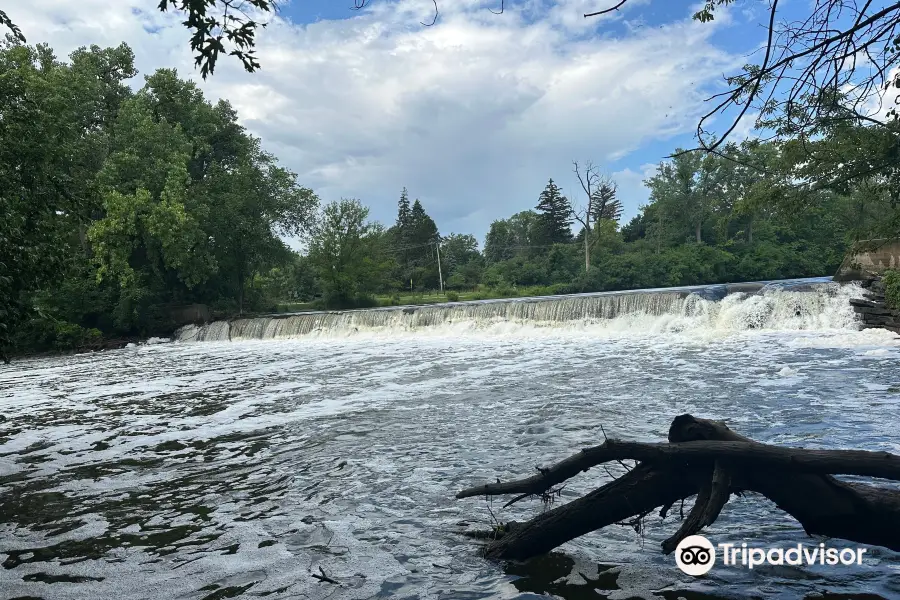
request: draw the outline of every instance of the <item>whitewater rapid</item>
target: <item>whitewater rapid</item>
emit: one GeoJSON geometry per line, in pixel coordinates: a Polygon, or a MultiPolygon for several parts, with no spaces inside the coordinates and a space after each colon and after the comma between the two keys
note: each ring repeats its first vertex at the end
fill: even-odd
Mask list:
{"type": "Polygon", "coordinates": [[[470,334],[525,335],[583,332],[593,335],[616,334],[685,333],[706,336],[748,331],[818,331],[858,330],[860,326],[849,300],[863,295],[859,285],[831,283],[823,278],[730,286],[703,286],[622,292],[511,299],[347,311],[317,312],[238,319],[182,328],[175,335],[177,341],[234,341],[361,336],[378,337],[417,334],[436,336],[449,336],[470,334]]]}

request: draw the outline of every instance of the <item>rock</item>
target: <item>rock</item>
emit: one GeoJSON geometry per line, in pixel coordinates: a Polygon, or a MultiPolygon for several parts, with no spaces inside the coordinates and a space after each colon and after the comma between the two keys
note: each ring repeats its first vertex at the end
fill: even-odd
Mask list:
{"type": "Polygon", "coordinates": [[[860,307],[875,308],[879,306],[879,304],[875,302],[870,300],[860,299],[851,299],[850,304],[855,307],[860,307]]]}

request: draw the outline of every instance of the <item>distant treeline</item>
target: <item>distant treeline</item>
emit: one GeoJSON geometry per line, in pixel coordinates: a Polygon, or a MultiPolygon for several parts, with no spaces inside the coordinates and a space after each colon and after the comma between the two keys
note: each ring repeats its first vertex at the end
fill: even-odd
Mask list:
{"type": "Polygon", "coordinates": [[[533,208],[493,222],[481,248],[472,234],[441,232],[420,201],[401,191],[396,222],[388,226],[372,221],[364,204],[352,198],[323,203],[238,123],[238,114],[227,101],[209,102],[193,82],[180,79],[174,70],[157,70],[136,93],[125,83],[136,75],[131,48],[80,48],[63,63],[45,46],[32,47],[8,40],[0,49],[0,290],[0,350],[4,355],[92,346],[107,337],[165,334],[174,327],[169,315],[173,306],[202,302],[219,316],[273,310],[283,302],[304,302],[327,308],[366,307],[404,291],[478,290],[479,297],[513,295],[526,286],[530,292],[564,293],[823,275],[836,270],[850,241],[874,235],[894,235],[898,228],[898,128],[863,127],[846,120],[823,126],[815,140],[750,141],[723,146],[718,154],[687,153],[661,163],[646,182],[651,198],[636,217],[623,225],[616,184],[591,164],[577,165],[580,189],[568,195],[552,179],[522,204],[533,208]],[[305,253],[294,252],[282,241],[292,235],[304,240],[305,253]]]}

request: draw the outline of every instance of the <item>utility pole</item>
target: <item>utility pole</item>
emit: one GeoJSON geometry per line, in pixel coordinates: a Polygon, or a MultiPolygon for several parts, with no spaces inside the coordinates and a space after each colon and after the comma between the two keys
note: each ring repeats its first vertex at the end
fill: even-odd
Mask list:
{"type": "Polygon", "coordinates": [[[439,274],[440,292],[443,296],[443,287],[442,274],[440,256],[440,240],[436,243],[437,251],[437,258],[439,274]]]}

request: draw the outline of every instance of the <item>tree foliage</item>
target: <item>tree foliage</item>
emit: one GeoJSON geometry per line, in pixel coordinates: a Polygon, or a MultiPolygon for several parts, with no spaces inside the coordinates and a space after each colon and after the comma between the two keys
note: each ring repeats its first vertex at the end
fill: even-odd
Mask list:
{"type": "Polygon", "coordinates": [[[372,305],[371,296],[381,290],[383,279],[391,266],[388,256],[388,239],[381,225],[368,219],[369,209],[354,199],[343,199],[324,206],[315,222],[310,241],[309,255],[310,263],[319,275],[325,295],[325,305],[332,307],[348,307],[372,305]]]}
{"type": "Polygon", "coordinates": [[[201,301],[243,310],[245,285],[257,275],[289,262],[291,253],[280,237],[304,234],[318,201],[312,191],[299,185],[294,174],[283,168],[238,124],[236,113],[227,102],[209,103],[193,82],[182,80],[174,70],[161,70],[146,77],[145,86],[135,93],[124,82],[135,75],[133,52],[126,46],[81,48],[73,52],[68,63],[58,61],[48,47],[8,43],[0,49],[0,199],[0,207],[5,217],[0,225],[0,345],[5,353],[44,337],[37,329],[71,331],[67,324],[100,329],[106,335],[148,332],[165,327],[166,305],[201,301]],[[46,292],[51,289],[68,289],[68,306],[46,292]]]}
{"type": "Polygon", "coordinates": [[[536,210],[540,212],[540,234],[543,242],[549,244],[570,242],[572,238],[571,226],[572,222],[572,208],[567,198],[563,196],[559,188],[551,178],[545,188],[541,193],[536,210]]]}

